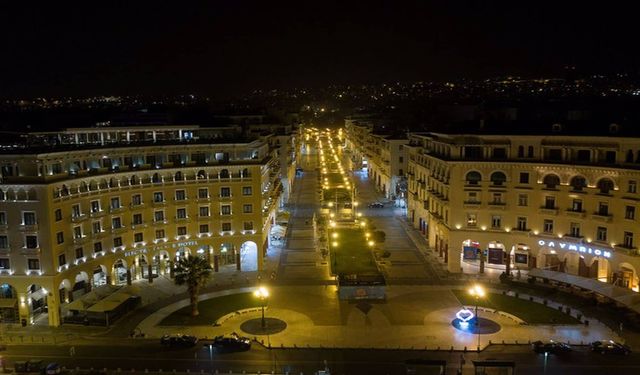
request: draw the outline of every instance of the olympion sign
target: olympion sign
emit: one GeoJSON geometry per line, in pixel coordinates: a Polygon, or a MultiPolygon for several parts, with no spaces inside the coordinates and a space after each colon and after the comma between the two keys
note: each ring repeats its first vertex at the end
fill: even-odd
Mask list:
{"type": "Polygon", "coordinates": [[[588,247],[580,244],[563,242],[557,241],[559,242],[551,241],[539,240],[538,243],[541,246],[545,246],[551,248],[561,248],[559,249],[574,251],[582,253],[590,254],[607,258],[611,258],[611,253],[612,252],[596,248],[588,247]]]}

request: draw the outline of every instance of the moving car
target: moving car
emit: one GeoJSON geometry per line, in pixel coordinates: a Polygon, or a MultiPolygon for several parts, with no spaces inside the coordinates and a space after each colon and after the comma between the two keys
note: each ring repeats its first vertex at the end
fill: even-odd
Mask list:
{"type": "Polygon", "coordinates": [[[573,351],[570,345],[564,343],[558,342],[551,340],[543,342],[539,340],[532,343],[532,348],[534,352],[539,353],[563,354],[573,351]]]}
{"type": "Polygon", "coordinates": [[[165,335],[161,337],[160,343],[165,346],[172,347],[192,347],[196,345],[199,339],[194,336],[182,334],[171,334],[169,335],[165,335]]]}
{"type": "Polygon", "coordinates": [[[368,205],[369,208],[383,208],[384,206],[384,204],[379,202],[373,202],[368,205]]]}
{"type": "Polygon", "coordinates": [[[603,354],[618,354],[627,355],[631,353],[631,349],[629,346],[616,342],[612,340],[600,340],[591,343],[591,350],[603,354]]]}
{"type": "Polygon", "coordinates": [[[219,351],[246,351],[250,349],[251,345],[251,341],[249,338],[240,336],[234,333],[230,335],[226,335],[216,336],[213,341],[210,345],[217,349],[219,351]]]}

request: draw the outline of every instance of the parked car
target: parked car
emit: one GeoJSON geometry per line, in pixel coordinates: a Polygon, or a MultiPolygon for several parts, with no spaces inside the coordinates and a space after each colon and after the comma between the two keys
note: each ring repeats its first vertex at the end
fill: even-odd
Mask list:
{"type": "Polygon", "coordinates": [[[631,353],[631,349],[629,346],[616,342],[612,340],[600,340],[591,343],[591,350],[603,354],[618,354],[627,355],[631,353]]]}
{"type": "Polygon", "coordinates": [[[230,335],[226,335],[216,336],[213,341],[210,345],[217,349],[219,351],[246,351],[250,349],[251,345],[251,341],[249,338],[238,335],[234,333],[230,335]]]}
{"type": "Polygon", "coordinates": [[[161,337],[160,343],[165,346],[172,347],[192,347],[196,345],[199,339],[194,336],[182,334],[171,334],[169,335],[165,335],[161,337]]]}
{"type": "Polygon", "coordinates": [[[563,354],[573,351],[570,345],[564,343],[558,342],[552,340],[543,342],[539,340],[532,343],[532,348],[534,352],[539,353],[563,354]]]}
{"type": "Polygon", "coordinates": [[[384,204],[379,202],[373,202],[368,205],[369,208],[383,208],[384,206],[384,204]]]}

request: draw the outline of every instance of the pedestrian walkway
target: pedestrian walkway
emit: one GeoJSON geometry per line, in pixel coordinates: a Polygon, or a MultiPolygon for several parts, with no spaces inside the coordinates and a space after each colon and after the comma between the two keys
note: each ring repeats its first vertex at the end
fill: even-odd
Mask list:
{"type": "MultiPolygon", "coordinates": [[[[337,299],[335,286],[323,287],[306,286],[300,287],[273,287],[266,316],[284,320],[288,327],[282,332],[273,335],[256,337],[267,345],[278,347],[398,348],[454,349],[459,350],[477,348],[479,338],[482,349],[491,343],[526,343],[531,341],[552,339],[577,344],[583,344],[603,338],[619,339],[615,333],[595,320],[589,325],[523,325],[510,317],[495,313],[483,312],[481,316],[493,320],[503,328],[499,332],[480,336],[458,330],[451,325],[457,311],[462,307],[451,291],[451,286],[433,286],[401,286],[390,288],[386,304],[365,303],[351,303],[337,299]]],[[[242,334],[240,325],[247,320],[260,317],[260,311],[252,312],[235,316],[225,321],[221,326],[175,327],[161,327],[156,324],[174,311],[188,305],[188,300],[183,300],[159,310],[140,323],[137,327],[153,339],[164,334],[182,332],[207,337],[235,332],[242,334]]],[[[200,299],[213,298],[231,293],[247,292],[248,287],[204,294],[200,299]]]]}

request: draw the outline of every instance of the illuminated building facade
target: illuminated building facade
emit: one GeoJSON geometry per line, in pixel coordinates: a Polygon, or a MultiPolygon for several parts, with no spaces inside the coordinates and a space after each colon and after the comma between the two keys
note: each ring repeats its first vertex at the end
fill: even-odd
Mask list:
{"type": "Polygon", "coordinates": [[[426,236],[429,244],[447,264],[449,272],[461,272],[463,263],[477,266],[475,273],[486,266],[506,270],[537,268],[563,272],[638,290],[638,272],[640,268],[638,212],[640,199],[637,186],[640,181],[640,139],[636,138],[553,135],[473,135],[430,133],[409,134],[408,157],[409,200],[407,215],[411,223],[426,236]]]}
{"type": "MultiPolygon", "coordinates": [[[[66,319],[65,306],[95,288],[104,285],[126,285],[137,279],[147,279],[150,284],[157,275],[171,275],[173,262],[183,256],[201,256],[207,258],[216,273],[225,270],[249,271],[262,269],[264,256],[269,244],[269,231],[275,220],[275,210],[282,204],[281,161],[268,136],[245,140],[238,128],[207,128],[196,126],[155,126],[157,127],[71,129],[54,133],[31,133],[25,136],[25,146],[15,145],[4,147],[0,152],[1,179],[0,192],[0,316],[4,322],[33,321],[47,316],[49,325],[57,326],[66,319]]],[[[293,165],[296,156],[289,154],[293,165]]]]}

